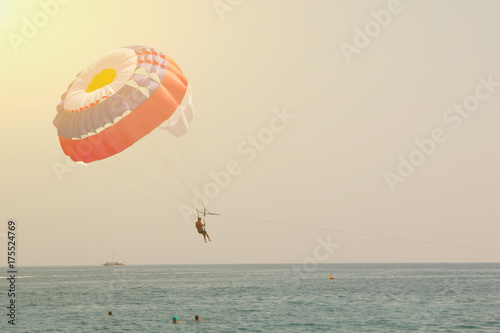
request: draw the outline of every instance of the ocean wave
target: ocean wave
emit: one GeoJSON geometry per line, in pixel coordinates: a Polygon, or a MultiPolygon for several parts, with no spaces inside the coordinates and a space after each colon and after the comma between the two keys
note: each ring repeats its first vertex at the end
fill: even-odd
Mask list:
{"type": "MultiPolygon", "coordinates": [[[[23,278],[27,278],[36,277],[34,276],[15,276],[16,279],[23,278]]],[[[9,278],[11,277],[9,276],[0,276],[0,278],[10,279],[9,278]]]]}

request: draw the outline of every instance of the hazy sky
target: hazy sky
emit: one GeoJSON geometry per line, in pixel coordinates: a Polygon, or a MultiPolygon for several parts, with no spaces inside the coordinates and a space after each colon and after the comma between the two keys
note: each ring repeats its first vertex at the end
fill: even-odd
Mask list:
{"type": "MultiPolygon", "coordinates": [[[[333,232],[321,228],[499,250],[500,118],[500,26],[498,1],[300,1],[270,0],[138,1],[23,1],[5,0],[0,3],[2,120],[0,124],[1,160],[0,210],[2,251],[6,251],[6,223],[10,217],[18,221],[18,260],[21,265],[95,265],[111,259],[113,249],[118,259],[130,264],[328,262],[499,262],[500,252],[432,245],[333,232]],[[240,169],[209,203],[210,210],[228,215],[302,225],[319,229],[307,229],[222,217],[207,218],[207,229],[214,241],[206,245],[190,221],[187,225],[178,209],[92,166],[71,165],[59,178],[53,167],[67,164],[52,123],[61,95],[78,72],[105,53],[125,45],[146,44],[166,53],[178,63],[191,84],[196,111],[196,166],[202,186],[210,181],[210,172],[220,171],[235,160],[240,169]],[[252,137],[260,135],[267,143],[250,154],[252,137]],[[324,243],[334,242],[331,253],[316,250],[324,243]],[[272,120],[285,110],[291,116],[285,121],[272,120]],[[281,125],[269,138],[271,125],[281,125]]],[[[142,163],[149,167],[149,160],[140,153],[142,163]]],[[[157,168],[158,176],[169,171],[157,168]]]]}

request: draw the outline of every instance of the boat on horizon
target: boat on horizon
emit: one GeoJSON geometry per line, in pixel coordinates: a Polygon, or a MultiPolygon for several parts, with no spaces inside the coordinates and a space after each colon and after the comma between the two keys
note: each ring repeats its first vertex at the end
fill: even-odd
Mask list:
{"type": "Polygon", "coordinates": [[[124,262],[120,262],[113,261],[109,262],[106,262],[101,265],[108,266],[123,266],[125,265],[124,262]]]}
{"type": "Polygon", "coordinates": [[[114,260],[106,262],[101,265],[108,266],[123,266],[125,265],[123,261],[115,261],[114,258],[114,250],[113,253],[113,257],[112,259],[114,260]]]}

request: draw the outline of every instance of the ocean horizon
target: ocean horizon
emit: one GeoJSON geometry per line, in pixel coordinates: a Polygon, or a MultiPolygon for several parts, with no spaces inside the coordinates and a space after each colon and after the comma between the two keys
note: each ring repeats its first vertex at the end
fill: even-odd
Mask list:
{"type": "MultiPolygon", "coordinates": [[[[155,332],[175,330],[181,332],[432,332],[500,332],[500,263],[350,263],[324,264],[224,264],[176,265],[76,266],[36,266],[18,268],[16,283],[16,311],[15,330],[21,332],[155,332]],[[173,316],[184,322],[175,324],[170,322],[173,316]],[[193,321],[197,314],[203,321],[193,321]]],[[[0,331],[13,328],[5,315],[0,331]]]]}

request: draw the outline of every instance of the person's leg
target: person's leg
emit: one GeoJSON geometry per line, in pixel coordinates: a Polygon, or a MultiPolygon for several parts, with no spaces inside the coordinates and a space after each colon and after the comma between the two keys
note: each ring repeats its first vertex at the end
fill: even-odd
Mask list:
{"type": "Polygon", "coordinates": [[[203,234],[205,242],[206,243],[207,243],[206,236],[206,232],[204,233],[203,234]]]}
{"type": "Polygon", "coordinates": [[[209,236],[208,233],[205,232],[205,233],[208,238],[210,242],[211,240],[209,236]]]}

